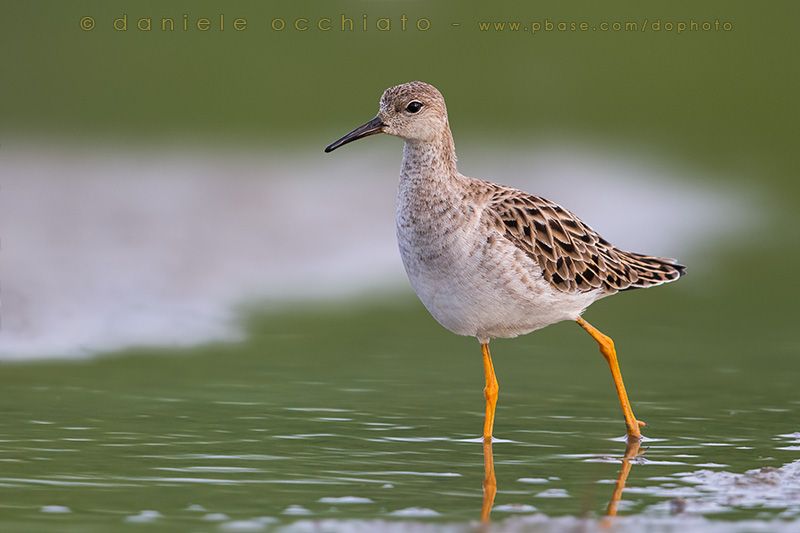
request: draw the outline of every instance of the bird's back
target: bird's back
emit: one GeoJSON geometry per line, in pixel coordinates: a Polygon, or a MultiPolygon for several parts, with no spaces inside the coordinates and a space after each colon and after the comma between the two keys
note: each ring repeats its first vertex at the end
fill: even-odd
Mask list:
{"type": "Polygon", "coordinates": [[[685,267],[670,259],[630,252],[615,247],[575,215],[559,205],[540,197],[510,187],[484,182],[495,191],[486,212],[495,229],[534,260],[542,269],[544,277],[557,289],[565,293],[584,292],[600,289],[607,293],[636,288],[644,288],[675,280],[685,273],[685,267]]]}

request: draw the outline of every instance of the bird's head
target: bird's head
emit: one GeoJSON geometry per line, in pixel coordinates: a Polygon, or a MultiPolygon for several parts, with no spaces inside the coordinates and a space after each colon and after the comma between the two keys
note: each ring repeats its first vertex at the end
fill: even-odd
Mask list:
{"type": "Polygon", "coordinates": [[[376,117],[347,134],[327,147],[324,152],[329,152],[345,144],[370,135],[385,133],[402,138],[407,141],[432,141],[449,131],[445,102],[440,92],[433,86],[423,82],[416,81],[388,88],[381,97],[379,111],[376,117]]]}

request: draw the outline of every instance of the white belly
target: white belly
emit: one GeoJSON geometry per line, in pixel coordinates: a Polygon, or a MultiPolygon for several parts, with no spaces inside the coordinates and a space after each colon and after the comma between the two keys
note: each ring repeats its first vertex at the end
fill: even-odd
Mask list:
{"type": "Polygon", "coordinates": [[[477,219],[465,225],[456,224],[445,231],[428,229],[442,225],[430,225],[422,231],[410,231],[408,222],[398,217],[398,239],[401,256],[410,282],[424,305],[439,323],[456,334],[474,336],[482,342],[498,337],[515,337],[563,320],[575,320],[585,308],[603,295],[598,291],[580,294],[565,294],[552,287],[541,275],[541,270],[535,262],[499,234],[488,234],[477,219]]]}

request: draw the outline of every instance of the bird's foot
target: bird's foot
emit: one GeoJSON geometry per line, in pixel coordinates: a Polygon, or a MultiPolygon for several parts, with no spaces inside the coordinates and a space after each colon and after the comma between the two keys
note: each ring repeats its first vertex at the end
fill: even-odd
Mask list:
{"type": "Polygon", "coordinates": [[[640,431],[636,431],[634,432],[628,432],[626,436],[626,440],[628,443],[639,442],[643,440],[644,438],[640,431]]]}
{"type": "Polygon", "coordinates": [[[626,436],[629,443],[635,442],[643,440],[643,437],[639,428],[642,427],[648,427],[646,423],[636,420],[636,424],[632,426],[627,426],[627,434],[626,436]]]}

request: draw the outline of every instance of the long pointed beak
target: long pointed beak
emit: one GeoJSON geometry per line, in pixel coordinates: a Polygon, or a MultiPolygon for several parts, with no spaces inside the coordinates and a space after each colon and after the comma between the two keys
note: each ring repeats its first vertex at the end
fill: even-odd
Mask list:
{"type": "Polygon", "coordinates": [[[328,153],[348,143],[370,135],[382,133],[385,125],[376,115],[376,117],[342,137],[325,148],[325,153],[328,153]]]}

